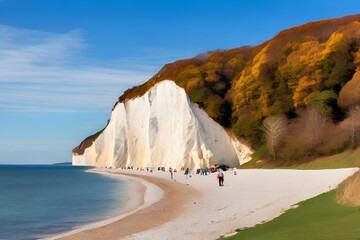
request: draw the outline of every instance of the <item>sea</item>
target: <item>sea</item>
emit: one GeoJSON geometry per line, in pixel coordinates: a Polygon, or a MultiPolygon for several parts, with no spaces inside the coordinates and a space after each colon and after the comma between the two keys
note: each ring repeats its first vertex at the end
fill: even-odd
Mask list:
{"type": "Polygon", "coordinates": [[[121,209],[125,203],[126,197],[126,182],[122,181],[100,174],[85,172],[90,168],[86,167],[63,166],[53,165],[0,165],[0,240],[18,240],[37,239],[52,235],[56,233],[65,232],[84,224],[105,219],[113,216],[116,211],[121,209]]]}

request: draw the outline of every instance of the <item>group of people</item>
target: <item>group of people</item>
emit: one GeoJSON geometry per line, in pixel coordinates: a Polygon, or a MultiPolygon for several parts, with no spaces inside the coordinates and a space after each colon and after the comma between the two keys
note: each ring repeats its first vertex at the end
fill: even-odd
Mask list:
{"type": "MultiPolygon", "coordinates": [[[[219,186],[224,186],[224,173],[219,168],[217,171],[216,178],[218,182],[219,186]]],[[[210,174],[211,173],[216,172],[216,169],[212,168],[207,168],[207,167],[204,169],[198,169],[197,174],[206,175],[210,174]]],[[[183,170],[186,177],[187,178],[191,177],[190,170],[190,168],[183,168],[180,170],[183,170]]],[[[177,170],[170,167],[169,170],[170,175],[171,179],[174,179],[174,173],[178,172],[177,171],[177,170]]],[[[145,169],[141,168],[136,168],[136,170],[141,170],[141,171],[145,170],[148,172],[152,173],[153,171],[153,167],[146,167],[145,169]]],[[[132,166],[130,167],[119,167],[119,169],[134,169],[132,166]]],[[[158,171],[165,171],[165,167],[158,167],[158,171]]],[[[236,168],[234,168],[234,175],[236,175],[236,168]]],[[[107,168],[113,168],[111,167],[104,167],[107,168]]]]}
{"type": "MultiPolygon", "coordinates": [[[[224,186],[224,173],[220,170],[219,170],[216,176],[217,180],[218,180],[219,186],[224,186]]],[[[173,177],[174,172],[176,172],[176,170],[174,171],[170,166],[169,170],[170,176],[172,180],[174,176],[173,177]]],[[[186,178],[188,178],[190,169],[188,168],[186,168],[184,172],[184,176],[185,174],[186,178]]]]}

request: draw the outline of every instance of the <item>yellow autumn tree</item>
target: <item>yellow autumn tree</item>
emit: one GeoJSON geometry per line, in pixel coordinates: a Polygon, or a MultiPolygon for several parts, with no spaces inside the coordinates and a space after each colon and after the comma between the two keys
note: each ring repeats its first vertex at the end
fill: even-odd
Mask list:
{"type": "Polygon", "coordinates": [[[320,82],[315,79],[309,79],[308,76],[305,76],[300,79],[297,87],[296,88],[294,92],[293,99],[295,108],[298,108],[303,107],[307,105],[311,102],[311,97],[315,94],[319,92],[317,89],[319,88],[320,84],[320,82]]]}
{"type": "Polygon", "coordinates": [[[210,82],[218,81],[220,77],[221,67],[222,69],[223,64],[218,62],[207,62],[203,67],[202,65],[201,70],[204,75],[204,80],[210,82]]]}

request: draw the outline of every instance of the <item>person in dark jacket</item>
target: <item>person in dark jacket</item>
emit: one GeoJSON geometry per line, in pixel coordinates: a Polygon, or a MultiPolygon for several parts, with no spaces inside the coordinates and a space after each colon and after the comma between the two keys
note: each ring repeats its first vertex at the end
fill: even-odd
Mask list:
{"type": "Polygon", "coordinates": [[[219,186],[224,186],[224,176],[223,172],[219,171],[217,175],[217,179],[219,183],[219,186]]]}

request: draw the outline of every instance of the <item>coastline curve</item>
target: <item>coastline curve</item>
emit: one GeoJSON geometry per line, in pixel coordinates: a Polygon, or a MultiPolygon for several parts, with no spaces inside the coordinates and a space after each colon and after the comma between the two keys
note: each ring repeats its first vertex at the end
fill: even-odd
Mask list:
{"type": "MultiPolygon", "coordinates": [[[[129,175],[124,173],[120,174],[112,172],[106,169],[96,168],[87,171],[93,173],[106,175],[106,176],[126,181],[136,181],[139,185],[140,189],[135,190],[139,192],[141,200],[132,201],[132,198],[128,199],[125,207],[120,210],[120,215],[98,221],[93,222],[76,227],[72,230],[45,237],[40,239],[46,240],[67,239],[79,239],[74,237],[76,235],[86,231],[99,228],[104,227],[113,223],[121,220],[141,210],[149,207],[162,199],[164,195],[164,191],[160,187],[145,180],[145,179],[134,176],[129,175]]],[[[130,195],[134,194],[134,192],[130,192],[130,195]]]]}

